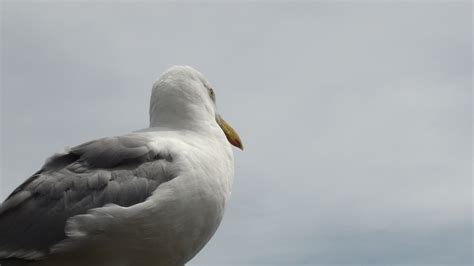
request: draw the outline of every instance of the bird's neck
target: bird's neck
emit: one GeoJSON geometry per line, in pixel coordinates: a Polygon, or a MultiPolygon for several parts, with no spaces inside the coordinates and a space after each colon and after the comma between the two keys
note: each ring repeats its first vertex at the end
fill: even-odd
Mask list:
{"type": "Polygon", "coordinates": [[[164,127],[180,129],[199,129],[203,127],[208,127],[213,122],[215,122],[215,115],[211,114],[207,109],[202,106],[188,102],[166,101],[161,101],[157,100],[150,108],[150,127],[164,127]]]}

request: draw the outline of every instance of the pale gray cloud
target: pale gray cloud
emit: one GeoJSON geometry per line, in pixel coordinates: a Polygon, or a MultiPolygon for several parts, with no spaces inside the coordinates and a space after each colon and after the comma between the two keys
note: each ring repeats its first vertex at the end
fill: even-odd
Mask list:
{"type": "Polygon", "coordinates": [[[379,264],[472,264],[472,213],[471,146],[472,99],[471,2],[449,3],[415,2],[393,3],[224,3],[179,4],[167,3],[47,3],[39,4],[4,2],[2,12],[2,158],[1,199],[40,167],[45,158],[63,148],[104,136],[121,134],[147,126],[148,102],[152,83],[162,71],[174,64],[189,64],[204,72],[215,88],[221,113],[240,133],[246,148],[244,152],[236,151],[236,177],[233,195],[223,223],[213,239],[194,260],[193,264],[212,265],[379,264]]]}

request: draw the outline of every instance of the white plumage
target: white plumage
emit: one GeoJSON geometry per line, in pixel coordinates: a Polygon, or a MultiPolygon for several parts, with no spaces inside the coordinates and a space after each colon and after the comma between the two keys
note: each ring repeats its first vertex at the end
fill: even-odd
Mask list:
{"type": "Polygon", "coordinates": [[[240,140],[234,130],[217,114],[214,95],[208,81],[198,71],[186,66],[177,66],[166,71],[154,85],[150,105],[150,127],[127,135],[100,139],[83,144],[50,158],[40,170],[13,192],[0,207],[0,265],[86,265],[117,266],[184,265],[205,245],[215,232],[223,216],[225,206],[230,194],[234,171],[233,154],[229,142],[242,149],[240,140]]]}

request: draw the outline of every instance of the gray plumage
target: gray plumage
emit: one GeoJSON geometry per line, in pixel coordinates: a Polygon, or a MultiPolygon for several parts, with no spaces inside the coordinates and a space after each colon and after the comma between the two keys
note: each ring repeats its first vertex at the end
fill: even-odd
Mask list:
{"type": "MultiPolygon", "coordinates": [[[[33,259],[48,253],[50,248],[65,238],[65,226],[68,218],[85,213],[89,210],[111,204],[127,207],[145,201],[159,185],[174,178],[176,174],[171,171],[169,166],[173,160],[169,154],[156,154],[149,145],[149,140],[141,135],[131,134],[124,136],[105,138],[89,142],[75,147],[64,153],[51,157],[39,171],[32,176],[14,191],[0,207],[0,251],[14,251],[22,254],[15,254],[16,258],[33,259]]],[[[0,254],[0,264],[2,261],[2,254],[0,254]]]]}

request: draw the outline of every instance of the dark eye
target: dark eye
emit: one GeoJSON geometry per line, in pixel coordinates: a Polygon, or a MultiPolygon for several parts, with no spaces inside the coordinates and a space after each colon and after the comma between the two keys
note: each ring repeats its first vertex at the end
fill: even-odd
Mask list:
{"type": "Polygon", "coordinates": [[[214,101],[212,102],[215,102],[215,94],[212,88],[209,88],[208,90],[210,98],[214,101]]]}

